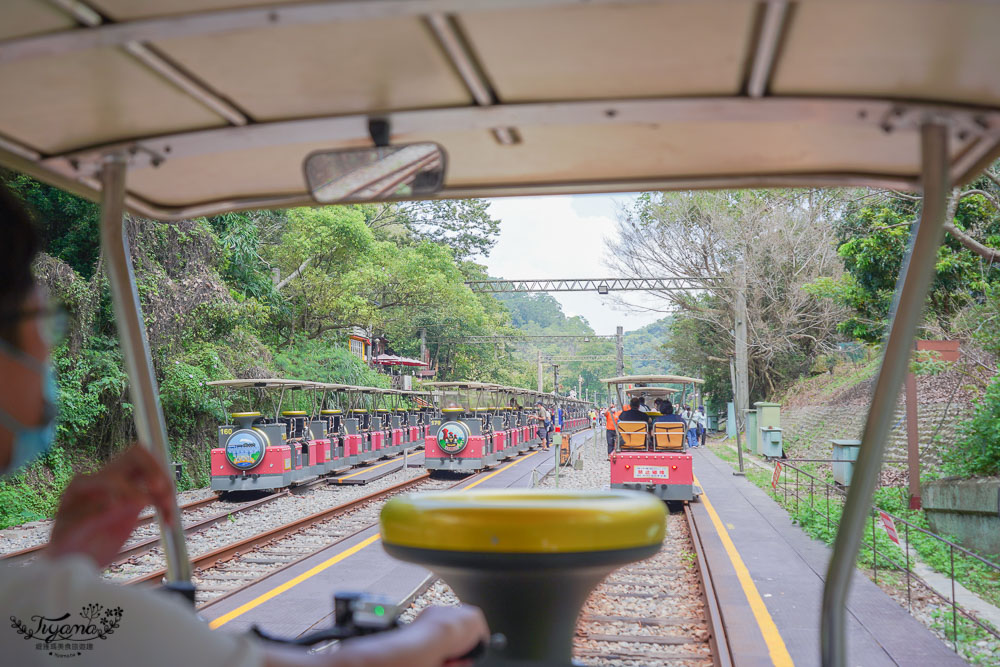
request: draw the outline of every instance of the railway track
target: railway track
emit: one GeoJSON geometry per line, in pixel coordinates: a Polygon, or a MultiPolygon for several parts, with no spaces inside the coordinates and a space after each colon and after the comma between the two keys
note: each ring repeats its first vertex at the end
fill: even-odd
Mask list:
{"type": "MultiPolygon", "coordinates": [[[[185,536],[190,537],[230,520],[236,515],[261,508],[280,499],[304,494],[312,490],[333,484],[338,478],[321,477],[244,503],[234,504],[216,494],[180,505],[185,536]]],[[[158,548],[161,543],[155,514],[147,513],[139,516],[133,534],[121,551],[112,568],[131,561],[158,548]]],[[[0,554],[0,559],[10,564],[24,563],[36,557],[46,546],[47,540],[20,550],[0,554]]],[[[370,483],[400,470],[390,467],[384,473],[365,479],[370,483]]],[[[394,461],[402,456],[392,458],[388,462],[394,461]]],[[[366,468],[360,468],[357,472],[364,472],[366,468]]]]}
{"type": "Polygon", "coordinates": [[[668,532],[661,551],[652,558],[617,569],[593,592],[584,607],[578,624],[574,655],[588,664],[613,665],[632,663],[647,665],[668,664],[731,666],[731,660],[715,601],[711,575],[703,558],[696,524],[690,511],[685,506],[683,515],[672,514],[668,532]]]}

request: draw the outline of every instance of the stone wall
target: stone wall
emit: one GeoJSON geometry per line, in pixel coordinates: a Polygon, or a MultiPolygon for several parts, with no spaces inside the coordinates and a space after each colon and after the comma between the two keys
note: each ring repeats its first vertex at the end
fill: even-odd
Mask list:
{"type": "MultiPolygon", "coordinates": [[[[860,439],[868,408],[856,406],[816,405],[787,408],[782,408],[781,419],[786,452],[793,458],[830,458],[832,452],[831,439],[860,439]]],[[[956,440],[956,425],[968,418],[968,413],[958,412],[955,404],[933,403],[920,405],[918,409],[919,440],[922,454],[922,464],[928,468],[936,468],[940,463],[940,450],[956,440]],[[936,429],[937,441],[931,442],[936,429]]],[[[906,460],[906,434],[905,409],[901,401],[895,412],[885,459],[893,460],[906,460]]]]}

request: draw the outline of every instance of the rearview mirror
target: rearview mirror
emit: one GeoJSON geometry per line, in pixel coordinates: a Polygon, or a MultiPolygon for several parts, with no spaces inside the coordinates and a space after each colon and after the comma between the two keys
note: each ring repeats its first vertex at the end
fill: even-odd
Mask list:
{"type": "Polygon", "coordinates": [[[314,199],[321,203],[357,202],[416,197],[437,192],[443,186],[446,156],[442,147],[432,142],[403,145],[315,152],[306,157],[304,164],[306,183],[314,199]]]}

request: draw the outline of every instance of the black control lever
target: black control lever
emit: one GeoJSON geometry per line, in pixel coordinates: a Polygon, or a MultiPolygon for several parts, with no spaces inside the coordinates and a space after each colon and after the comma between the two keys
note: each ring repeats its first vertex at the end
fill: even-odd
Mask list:
{"type": "MultiPolygon", "coordinates": [[[[334,622],[332,627],[293,638],[285,638],[269,634],[256,625],[251,627],[251,633],[263,640],[276,643],[301,646],[310,646],[334,640],[342,640],[392,630],[400,627],[399,617],[402,610],[388,598],[366,593],[349,592],[334,594],[334,622]]],[[[488,649],[501,650],[506,647],[506,637],[501,634],[493,634],[489,642],[481,641],[466,654],[455,661],[477,660],[483,657],[488,649]]]]}

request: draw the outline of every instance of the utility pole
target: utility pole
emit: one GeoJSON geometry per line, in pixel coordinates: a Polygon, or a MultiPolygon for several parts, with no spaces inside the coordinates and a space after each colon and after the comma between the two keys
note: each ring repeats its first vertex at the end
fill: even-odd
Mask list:
{"type": "Polygon", "coordinates": [[[616,348],[617,370],[617,375],[620,377],[624,375],[624,361],[623,338],[623,326],[618,326],[616,330],[616,348]]]}
{"type": "Polygon", "coordinates": [[[420,328],[420,360],[424,362],[428,361],[427,357],[426,336],[426,328],[420,328]]]}
{"type": "Polygon", "coordinates": [[[537,390],[540,394],[543,390],[543,373],[542,354],[540,349],[537,355],[537,390]]]}
{"type": "Polygon", "coordinates": [[[747,343],[747,325],[746,278],[745,265],[741,261],[737,267],[738,275],[738,283],[736,292],[735,307],[734,337],[735,341],[735,378],[734,387],[735,391],[734,402],[736,410],[737,430],[741,429],[749,406],[748,350],[747,343]]]}
{"type": "Polygon", "coordinates": [[[552,364],[554,376],[554,388],[553,393],[558,395],[559,387],[559,364],[552,364]]]}
{"type": "Polygon", "coordinates": [[[578,390],[576,396],[578,398],[582,398],[582,376],[578,376],[578,390]]]}
{"type": "MultiPolygon", "coordinates": [[[[739,470],[734,472],[734,475],[745,476],[743,456],[743,450],[741,442],[739,423],[737,418],[736,438],[736,442],[738,454],[739,470]]],[[[737,387],[735,365],[734,358],[730,355],[729,365],[731,380],[734,393],[733,406],[734,404],[734,411],[739,403],[737,396],[738,391],[737,387]]]]}

